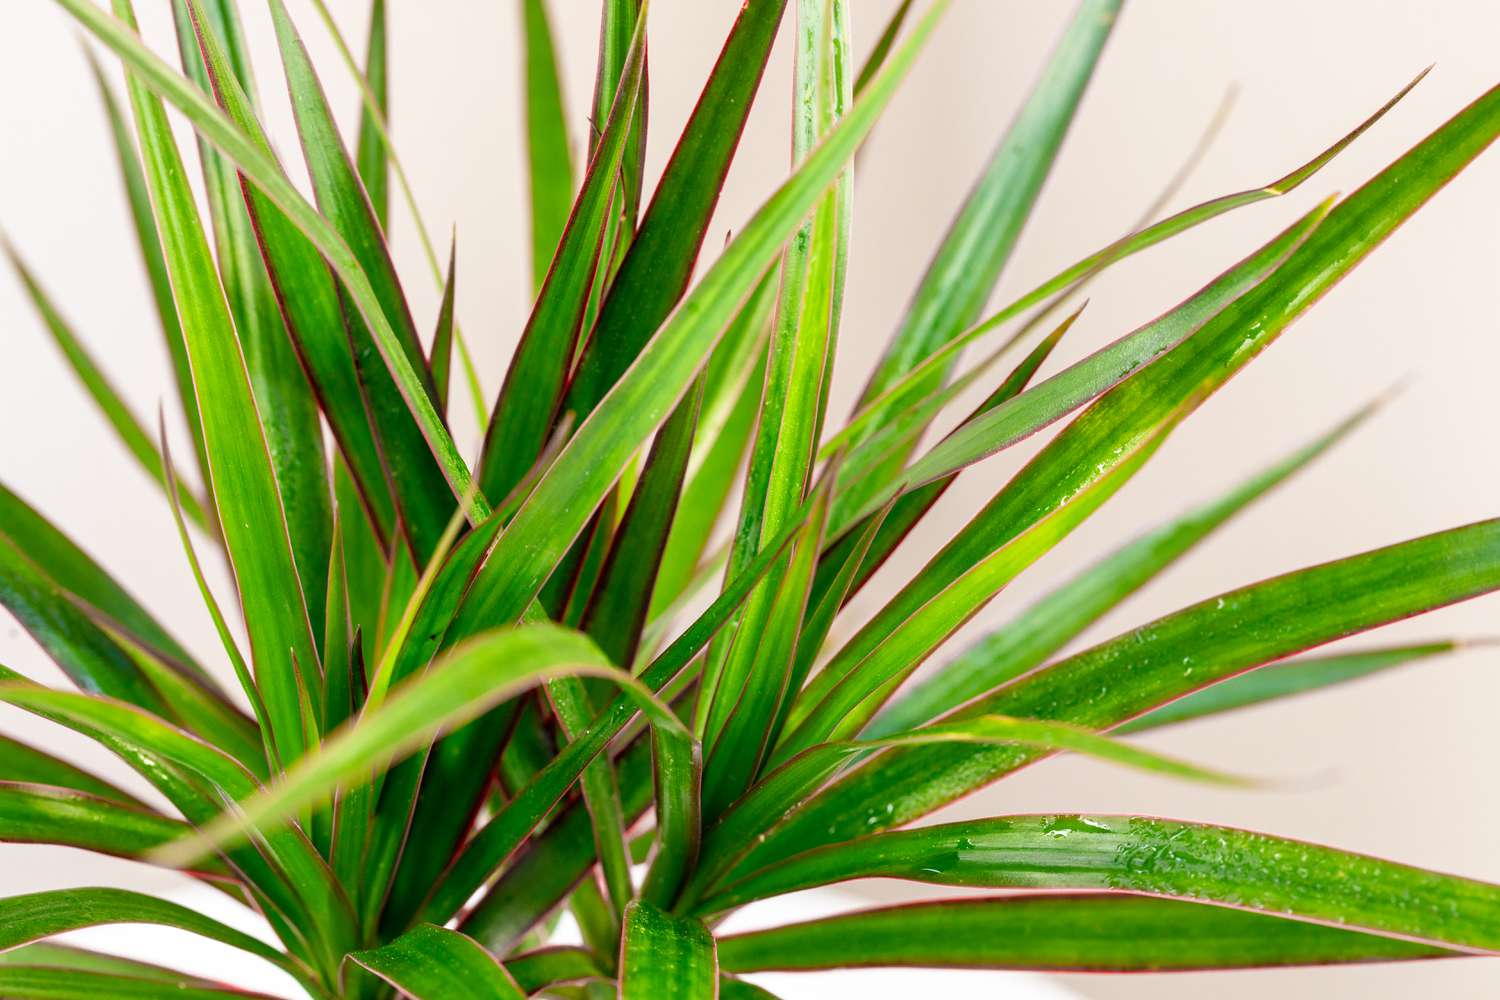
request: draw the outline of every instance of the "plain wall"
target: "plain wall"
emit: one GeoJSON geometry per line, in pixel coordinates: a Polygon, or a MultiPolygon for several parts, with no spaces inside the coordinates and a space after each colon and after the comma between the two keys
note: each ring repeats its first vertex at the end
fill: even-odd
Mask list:
{"type": "MultiPolygon", "coordinates": [[[[1279,457],[1402,379],[1406,388],[1352,439],[1218,534],[1090,633],[1098,639],[1198,599],[1269,575],[1496,514],[1500,485],[1495,458],[1500,152],[1478,161],[1179,431],[1138,479],[965,629],[966,636],[1002,621],[1104,551],[1279,457]]],[[[1168,308],[1331,191],[1349,191],[1496,81],[1500,9],[1481,0],[1264,0],[1254,5],[1204,0],[1137,0],[1128,6],[996,298],[1002,301],[1125,231],[1181,163],[1232,84],[1240,95],[1222,135],[1170,207],[1265,183],[1326,147],[1431,62],[1437,68],[1397,109],[1311,183],[1287,198],[1242,210],[1114,268],[1090,289],[1091,304],[1048,368],[1052,371],[1168,308]]],[[[1497,654],[1481,649],[1338,690],[1154,735],[1148,745],[1220,767],[1277,779],[1270,791],[1229,792],[1171,783],[1073,759],[1047,762],[959,804],[951,816],[1054,810],[1146,813],[1250,827],[1500,881],[1494,837],[1500,806],[1492,777],[1499,758],[1497,654]]],[[[101,110],[68,18],[51,3],[9,4],[0,59],[0,222],[143,418],[171,394],[169,374],[131,234],[101,110]]],[[[504,0],[394,0],[392,29],[393,127],[419,202],[440,244],[456,226],[459,249],[458,312],[492,394],[526,315],[529,288],[518,4],[504,0]]],[[[1070,4],[959,0],[875,135],[859,170],[854,246],[833,413],[846,412],[956,207],[1008,122],[1066,18],[1070,4]]],[[[7,274],[0,282],[0,479],[45,510],[210,662],[222,660],[156,489],[119,449],[7,274]]],[[[1500,965],[1476,960],[1391,967],[1110,979],[1076,976],[1074,988],[1097,997],[1336,997],[1480,996],[1500,990],[1500,965]]],[[[654,0],[652,13],[650,182],[658,174],[739,5],[731,0],[654,0]]],[[[706,247],[717,248],[786,173],[790,63],[782,37],[706,247]]],[[[846,634],[1035,450],[1027,443],[967,474],[839,628],[846,634]]],[[[70,851],[0,845],[0,893],[81,884],[166,885],[167,877],[70,851]]],[[[593,72],[597,3],[553,0],[568,97],[580,143],[593,72]]],[[[1479,601],[1400,625],[1350,644],[1495,634],[1495,602],[1479,601]]],[[[421,328],[430,330],[438,298],[405,210],[396,202],[392,239],[421,328]]],[[[246,3],[263,93],[282,149],[296,149],[262,4],[246,3]]],[[[335,105],[352,120],[356,95],[306,1],[290,5],[318,58],[335,105]]],[[[36,738],[125,782],[133,777],[77,739],[5,709],[0,730],[36,738]]],[[[51,683],[60,676],[8,616],[0,629],[0,662],[51,683]]],[[[855,31],[866,48],[894,2],[855,0],[855,31]]],[[[150,40],[169,46],[165,1],[139,2],[150,40]]],[[[365,3],[334,2],[357,45],[365,3]]],[[[867,888],[885,898],[911,891],[884,883],[867,888]]],[[[476,443],[461,417],[461,444],[476,443]]]]}

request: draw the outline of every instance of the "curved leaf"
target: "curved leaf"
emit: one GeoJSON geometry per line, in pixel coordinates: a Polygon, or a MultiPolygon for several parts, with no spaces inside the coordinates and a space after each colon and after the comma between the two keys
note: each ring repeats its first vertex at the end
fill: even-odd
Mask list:
{"type": "Polygon", "coordinates": [[[370,971],[414,1000],[444,1000],[461,997],[477,1000],[524,1000],[525,995],[505,967],[470,937],[430,924],[422,924],[382,947],[350,953],[348,960],[370,971]]]}

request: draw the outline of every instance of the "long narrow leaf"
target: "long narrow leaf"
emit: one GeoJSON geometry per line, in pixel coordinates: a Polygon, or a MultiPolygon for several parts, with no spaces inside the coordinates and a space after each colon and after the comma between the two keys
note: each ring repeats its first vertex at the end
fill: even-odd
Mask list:
{"type": "Polygon", "coordinates": [[[382,947],[351,953],[349,960],[376,975],[414,1000],[445,1000],[469,996],[475,1000],[523,1000],[525,995],[505,967],[475,941],[460,933],[424,923],[382,947]]]}
{"type": "Polygon", "coordinates": [[[723,938],[720,942],[721,964],[726,971],[813,970],[860,965],[1034,970],[1064,972],[1154,972],[1340,964],[1452,957],[1454,953],[1411,942],[1178,900],[1098,894],[1038,895],[928,903],[876,909],[723,938]]]}
{"type": "Polygon", "coordinates": [[[713,936],[699,921],[670,914],[646,903],[635,902],[627,909],[619,990],[620,1000],[715,1000],[717,995],[718,963],[713,936]]]}

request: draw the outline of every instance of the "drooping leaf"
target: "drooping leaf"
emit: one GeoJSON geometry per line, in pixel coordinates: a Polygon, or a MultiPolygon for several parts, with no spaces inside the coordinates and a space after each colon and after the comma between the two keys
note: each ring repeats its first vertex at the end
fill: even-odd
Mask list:
{"type": "Polygon", "coordinates": [[[129,974],[47,966],[0,965],[0,992],[14,1000],[76,1000],[81,997],[109,997],[113,1000],[276,1000],[269,995],[210,985],[179,974],[170,981],[157,981],[138,977],[139,967],[131,969],[129,974]]]}
{"type": "Polygon", "coordinates": [[[717,996],[718,963],[713,936],[700,921],[671,914],[647,903],[638,901],[630,904],[626,912],[619,990],[620,1000],[714,1000],[717,996]]]}
{"type": "Polygon", "coordinates": [[[82,690],[106,694],[163,713],[167,711],[159,694],[136,665],[24,552],[7,534],[0,534],[0,600],[67,676],[82,690]]]}
{"type": "Polygon", "coordinates": [[[238,810],[224,815],[210,827],[162,852],[163,858],[186,860],[243,837],[247,829],[273,829],[290,815],[350,779],[371,770],[373,761],[396,761],[427,743],[436,732],[459,725],[550,677],[573,675],[600,676],[618,683],[655,722],[669,724],[673,716],[641,682],[609,666],[595,646],[581,634],[552,625],[538,624],[498,630],[456,649],[444,663],[398,687],[384,703],[336,733],[273,786],[240,799],[238,810]]]}
{"type": "MultiPolygon", "coordinates": [[[[0,700],[86,733],[104,735],[106,745],[159,783],[169,777],[160,772],[180,769],[236,801],[250,797],[258,785],[252,775],[229,755],[137,709],[116,701],[45,689],[0,675],[0,700]]],[[[329,869],[301,831],[268,829],[259,834],[260,845],[295,895],[278,901],[303,936],[313,942],[322,971],[333,970],[353,939],[352,914],[329,869]]],[[[213,809],[201,792],[192,798],[172,797],[195,825],[208,821],[213,809]]],[[[234,854],[236,862],[266,893],[278,890],[263,862],[246,869],[245,851],[234,854]]],[[[166,846],[150,855],[158,863],[168,863],[159,856],[166,846]]]]}
{"type": "Polygon", "coordinates": [[[925,903],[876,909],[722,938],[718,946],[725,971],[812,970],[850,966],[910,966],[1088,972],[1154,972],[1336,964],[1452,957],[1454,953],[1416,943],[1242,911],[1168,899],[1104,894],[1047,894],[925,903]]]}
{"type": "Polygon", "coordinates": [[[376,975],[414,1000],[445,1000],[462,997],[478,1000],[522,1000],[526,995],[503,965],[471,938],[457,932],[424,923],[381,947],[351,953],[349,960],[376,975]]]}

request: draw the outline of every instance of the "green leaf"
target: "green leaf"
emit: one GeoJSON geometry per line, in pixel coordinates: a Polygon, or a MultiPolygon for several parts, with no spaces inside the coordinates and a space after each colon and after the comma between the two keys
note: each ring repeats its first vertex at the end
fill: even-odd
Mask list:
{"type": "MultiPolygon", "coordinates": [[[[1488,521],[1443,532],[1281,576],[1204,601],[1033,673],[964,708],[953,720],[991,714],[1062,721],[1104,730],[1219,680],[1311,647],[1500,588],[1500,521],[1488,521]]],[[[1005,748],[963,749],[924,747],[887,751],[876,758],[878,766],[857,768],[825,789],[752,851],[738,870],[748,872],[802,850],[909,822],[1042,756],[1032,751],[1005,748]]]]}
{"type": "Polygon", "coordinates": [[[132,222],[162,333],[171,361],[178,396],[193,442],[198,469],[205,485],[211,479],[197,399],[185,343],[139,153],[132,132],[115,94],[91,48],[85,46],[84,50],[106,111],[112,140],[131,214],[132,222]]]}
{"type": "Polygon", "coordinates": [[[221,692],[204,678],[183,672],[180,667],[165,661],[155,652],[105,623],[100,623],[102,629],[135,664],[160,696],[171,717],[180,721],[187,730],[226,751],[261,780],[268,776],[268,762],[260,726],[233,706],[221,692]]]}
{"type": "Polygon", "coordinates": [[[688,478],[669,533],[648,618],[656,620],[687,592],[739,473],[757,421],[766,360],[765,344],[777,274],[769,270],[716,348],[704,373],[704,400],[686,474],[688,478]]]}
{"type": "Polygon", "coordinates": [[[128,975],[79,969],[15,965],[2,965],[0,969],[0,992],[14,1000],[76,1000],[81,997],[109,997],[113,1000],[276,1000],[268,995],[218,987],[181,975],[170,981],[156,981],[138,978],[134,968],[128,975]]]}
{"type": "Polygon", "coordinates": [[[1236,910],[1165,899],[1101,894],[1047,895],[937,902],[882,908],[721,938],[719,948],[723,969],[739,973],[773,970],[812,970],[851,966],[913,966],[1087,972],[1145,972],[1320,965],[1442,957],[1453,953],[1411,942],[1236,910]]]}
{"type": "Polygon", "coordinates": [[[126,631],[141,642],[159,651],[176,663],[201,674],[202,668],[179,642],[102,567],[66,535],[21,498],[0,483],[0,533],[9,537],[38,569],[68,593],[108,619],[112,625],[126,631]]]}
{"type": "Polygon", "coordinates": [[[1004,888],[1107,889],[1190,899],[1376,932],[1428,943],[1490,953],[1500,949],[1500,887],[1297,841],[1223,827],[1138,817],[1060,815],[1007,817],[882,833],[851,843],[820,848],[789,859],[729,890],[738,902],[854,878],[891,877],[945,885],[1004,888]]]}
{"type": "Polygon", "coordinates": [[[895,9],[877,38],[859,72],[854,85],[854,94],[859,95],[865,88],[884,63],[912,8],[912,0],[901,0],[899,6],[895,9]]]}
{"type": "MultiPolygon", "coordinates": [[[[190,827],[183,822],[167,818],[143,806],[119,803],[76,791],[42,785],[32,785],[0,781],[0,841],[11,843],[57,844],[125,858],[139,858],[157,847],[190,831],[190,827]]],[[[210,861],[201,870],[222,878],[228,877],[222,865],[210,861]]]]}
{"type": "Polygon", "coordinates": [[[717,995],[718,963],[713,936],[700,921],[672,915],[647,903],[637,901],[627,907],[619,988],[620,1000],[713,1000],[717,995]]]}
{"type": "MultiPolygon", "coordinates": [[[[573,199],[574,173],[554,43],[545,0],[523,0],[522,9],[525,49],[525,89],[531,211],[532,272],[534,287],[540,290],[567,221],[573,199]]],[[[611,88],[600,120],[605,120],[616,93],[611,88]]]]}
{"type": "Polygon", "coordinates": [[[740,619],[725,667],[730,686],[723,687],[729,708],[716,742],[704,750],[708,754],[705,776],[704,811],[714,820],[752,783],[771,749],[775,726],[783,701],[790,698],[794,656],[826,523],[834,472],[829,472],[813,497],[813,509],[787,557],[777,566],[778,574],[753,593],[740,619]],[[755,603],[756,594],[768,594],[763,604],[755,603]]]}
{"type": "MultiPolygon", "coordinates": [[[[517,848],[571,786],[586,765],[616,737],[637,712],[636,701],[622,694],[576,739],[572,741],[471,838],[448,869],[428,904],[428,919],[447,921],[485,882],[496,867],[517,848]]],[[[763,549],[746,571],[732,581],[708,609],[640,673],[640,681],[648,690],[661,691],[681,676],[691,676],[697,657],[736,611],[759,580],[774,565],[797,532],[795,523],[763,549]]],[[[506,919],[480,904],[473,912],[476,920],[490,927],[504,924],[506,919]]],[[[592,861],[592,841],[585,815],[582,826],[585,840],[581,853],[592,861]]],[[[484,934],[485,943],[494,944],[489,934],[484,934]]],[[[621,785],[629,798],[630,784],[621,785]]],[[[563,885],[564,892],[574,879],[570,878],[563,885]]],[[[572,842],[562,850],[575,851],[572,842]]]]}
{"type": "Polygon", "coordinates": [[[0,782],[39,784],[72,790],[126,806],[139,805],[139,799],[108,782],[69,763],[20,742],[0,735],[0,782]]]}
{"type": "MultiPolygon", "coordinates": [[[[161,772],[179,769],[213,786],[236,802],[250,797],[258,786],[252,775],[229,755],[145,713],[118,702],[47,689],[17,681],[0,684],[0,700],[91,735],[103,736],[105,744],[156,783],[172,780],[161,772]]],[[[257,844],[284,877],[296,896],[277,900],[286,916],[316,947],[322,972],[331,971],[353,938],[352,912],[326,865],[299,830],[260,830],[257,844]]],[[[169,796],[196,827],[214,814],[205,794],[188,798],[179,793],[169,796]]],[[[278,890],[264,863],[247,868],[246,857],[256,852],[235,852],[234,861],[267,894],[278,890]]],[[[168,864],[160,855],[166,846],[151,856],[153,863],[168,864]]],[[[162,789],[176,792],[172,783],[162,789]]]]}
{"type": "MultiPolygon", "coordinates": [[[[757,428],[741,502],[741,514],[729,560],[731,576],[749,560],[765,536],[775,533],[809,491],[825,409],[842,309],[852,215],[853,173],[848,165],[783,252],[778,301],[757,428]]],[[[707,811],[711,817],[748,785],[761,761],[782,701],[796,645],[795,623],[801,622],[826,516],[826,507],[816,518],[815,536],[798,553],[806,565],[752,594],[739,622],[721,636],[709,653],[696,719],[707,752],[707,811]],[[770,615],[780,615],[783,626],[770,642],[760,644],[770,615]],[[734,642],[743,629],[749,641],[734,642]]],[[[852,104],[852,69],[848,66],[849,14],[844,1],[798,0],[794,88],[793,166],[799,166],[852,104]]]]}
{"type": "Polygon", "coordinates": [[[687,289],[706,232],[767,61],[787,0],[749,0],[741,11],[668,164],[656,186],[655,193],[615,277],[585,347],[564,408],[584,420],[654,337],[687,289]]]}
{"type": "Polygon", "coordinates": [[[480,485],[492,502],[499,503],[530,469],[547,442],[575,355],[579,329],[600,256],[603,234],[626,145],[629,121],[639,98],[645,63],[645,18],[636,27],[634,44],[595,154],[588,167],[579,196],[563,228],[531,314],[511,362],[489,422],[479,467],[480,485]]]}
{"type": "MultiPolygon", "coordinates": [[[[879,395],[932,352],[976,321],[1003,271],[1054,161],[1118,16],[1122,0],[1081,0],[1031,93],[996,150],[933,257],[909,307],[861,397],[861,405],[879,395]]],[[[918,396],[942,385],[947,372],[932,372],[915,391],[918,396]]],[[[853,493],[863,501],[879,487],[878,477],[867,486],[855,484],[853,493]]],[[[891,470],[903,465],[908,448],[887,460],[891,470]]]]}
{"type": "MultiPolygon", "coordinates": [[[[200,92],[147,49],[131,28],[84,0],[57,0],[69,13],[126,62],[139,81],[171,101],[201,133],[235,163],[250,182],[265,193],[313,241],[343,283],[429,445],[455,497],[466,495],[471,477],[434,406],[425,380],[408,356],[396,331],[385,317],[380,300],[358,258],[340,234],[294,188],[271,159],[200,92]]],[[[488,511],[481,498],[471,499],[470,520],[482,520],[488,511]]]]}
{"type": "MultiPolygon", "coordinates": [[[[819,614],[829,624],[843,605],[868,580],[956,480],[956,473],[891,498],[888,513],[872,513],[848,528],[821,558],[812,594],[819,614]],[[863,537],[877,518],[882,519],[872,537],[862,542],[863,537]],[[865,550],[855,559],[851,550],[863,546],[865,550]]],[[[970,416],[969,421],[1021,394],[1081,313],[1081,309],[1064,320],[1040,342],[970,416]]],[[[887,429],[896,440],[923,433],[930,415],[917,412],[912,420],[896,420],[887,429]]],[[[841,469],[841,475],[847,478],[850,465],[858,465],[861,457],[884,457],[879,448],[887,433],[882,430],[860,446],[841,469]]],[[[800,676],[805,677],[825,636],[814,631],[799,649],[800,676]]],[[[973,371],[952,382],[950,387],[960,387],[973,371]]],[[[1008,341],[996,354],[1002,354],[1010,345],[1008,341]]]]}
{"type": "Polygon", "coordinates": [[[522,1000],[526,996],[511,975],[494,957],[471,938],[459,933],[429,924],[422,924],[382,947],[351,953],[349,960],[370,971],[414,1000],[444,1000],[461,997],[477,1000],[522,1000]]]}
{"type": "Polygon", "coordinates": [[[1191,406],[1166,417],[1153,434],[1114,456],[1119,464],[990,551],[962,551],[959,543],[975,536],[978,517],[883,610],[830,660],[802,693],[788,718],[788,732],[771,758],[773,765],[828,739],[848,738],[859,732],[897,688],[941,644],[1000,591],[1105,503],[1147,463],[1191,406]],[[912,592],[928,592],[931,597],[899,622],[891,608],[911,608],[912,592]],[[951,563],[942,557],[959,549],[951,563]]]}
{"type": "Polygon", "coordinates": [[[378,223],[384,231],[389,225],[389,185],[390,163],[380,126],[376,121],[375,113],[388,118],[388,61],[387,52],[388,18],[385,0],[372,0],[367,38],[364,81],[376,105],[374,112],[362,103],[355,155],[357,171],[369,198],[378,223]]]}
{"type": "Polygon", "coordinates": [[[615,682],[631,695],[659,726],[672,724],[673,716],[640,681],[609,666],[595,646],[583,635],[552,625],[538,624],[497,630],[462,645],[425,674],[395,688],[383,704],[331,736],[304,761],[292,767],[278,783],[248,796],[238,796],[239,807],[196,835],[162,852],[166,859],[187,860],[242,837],[248,829],[270,829],[341,784],[371,770],[374,762],[398,760],[430,741],[436,732],[457,727],[546,679],[559,676],[598,676],[615,682]]]}
{"type": "MultiPolygon", "coordinates": [[[[79,340],[8,240],[0,233],[0,246],[12,265],[45,326],[75,375],[113,428],[117,437],[151,479],[159,485],[162,481],[161,456],[144,427],[135,416],[89,352],[79,340]]],[[[201,503],[189,493],[183,496],[185,509],[196,525],[208,532],[213,530],[201,503]]]]}
{"type": "Polygon", "coordinates": [[[1144,754],[1128,744],[1102,736],[1084,728],[1053,722],[988,715],[956,722],[933,725],[879,739],[822,744],[801,753],[762,779],[710,830],[693,883],[678,905],[701,915],[741,905],[741,885],[753,892],[759,883],[752,877],[701,903],[702,891],[752,848],[763,833],[809,798],[829,777],[864,754],[888,748],[951,744],[1024,746],[1039,749],[1076,752],[1109,762],[1177,779],[1233,786],[1249,785],[1245,779],[1157,754],[1144,754]]]}
{"type": "Polygon", "coordinates": [[[865,95],[806,162],[761,208],[667,321],[554,460],[501,535],[475,579],[458,621],[459,634],[472,634],[481,624],[514,620],[520,616],[651,432],[667,417],[691,384],[704,361],[781,246],[838,173],[887,103],[947,4],[939,1],[865,95]]]}
{"type": "Polygon", "coordinates": [[[4,605],[66,675],[82,690],[107,694],[159,712],[167,712],[160,695],[124,651],[76,605],[64,591],[37,566],[7,534],[0,534],[0,604],[4,605]]]}
{"type": "Polygon", "coordinates": [[[258,687],[205,577],[181,510],[178,487],[169,447],[166,442],[165,423],[163,418],[160,435],[164,462],[165,481],[175,526],[193,578],[242,690],[253,709],[263,750],[259,758],[263,763],[279,767],[280,761],[264,700],[258,687]]]}
{"type": "Polygon", "coordinates": [[[669,530],[673,527],[697,429],[705,379],[701,379],[656,435],[638,483],[617,528],[594,591],[581,619],[580,628],[591,635],[614,664],[629,666],[634,660],[665,553],[669,530]]]}
{"type": "Polygon", "coordinates": [[[107,888],[82,888],[50,891],[0,898],[0,951],[70,931],[102,925],[126,923],[160,925],[179,929],[220,942],[263,959],[305,983],[308,977],[303,969],[280,952],[256,939],[181,905],[130,891],[107,888]]]}
{"type": "Polygon", "coordinates": [[[448,404],[452,362],[452,355],[456,326],[454,314],[456,269],[456,237],[450,245],[449,261],[438,318],[429,352],[428,363],[438,395],[440,407],[446,411],[448,404]]]}
{"type": "MultiPolygon", "coordinates": [[[[404,394],[417,387],[408,385],[408,378],[418,383],[425,396],[423,409],[436,417],[436,390],[379,223],[358,174],[343,145],[310,59],[282,3],[273,0],[271,8],[293,105],[319,208],[353,252],[400,350],[406,372],[391,371],[404,394]]],[[[398,484],[405,475],[419,475],[425,488],[403,494],[403,507],[417,560],[424,563],[453,508],[452,498],[435,488],[439,470],[418,448],[409,432],[387,445],[388,460],[401,463],[390,475],[398,484]]],[[[388,367],[393,363],[380,330],[371,327],[388,367]]],[[[467,485],[444,468],[457,497],[467,485]]],[[[357,350],[367,342],[365,330],[350,333],[357,350]]],[[[348,293],[356,295],[347,276],[340,272],[348,293]]],[[[366,328],[372,321],[360,308],[366,328]]],[[[422,429],[433,445],[432,433],[423,425],[422,429]]],[[[382,381],[372,372],[365,381],[382,381]]],[[[422,425],[426,412],[417,414],[417,422],[422,425]]],[[[382,388],[379,399],[389,397],[389,391],[382,388]]],[[[352,326],[360,325],[355,317],[347,317],[352,326]]],[[[387,435],[385,423],[381,423],[382,439],[387,435]]],[[[407,406],[418,405],[407,395],[407,406]]]]}
{"type": "MultiPolygon", "coordinates": [[[[636,25],[645,6],[645,0],[606,0],[603,4],[592,110],[594,123],[606,120],[628,60],[636,25]]],[[[607,269],[612,272],[633,238],[639,217],[645,157],[648,78],[648,71],[642,82],[640,99],[633,114],[627,151],[623,162],[620,189],[618,193],[618,222],[612,235],[618,246],[607,269]]],[[[591,158],[601,137],[597,128],[590,128],[588,146],[591,158]]]]}
{"type": "MultiPolygon", "coordinates": [[[[318,659],[267,441],[262,429],[245,361],[163,106],[138,77],[131,76],[130,89],[152,197],[197,386],[220,523],[244,608],[259,687],[266,703],[279,756],[285,761],[300,756],[303,746],[297,682],[288,653],[300,663],[315,665],[318,659]]],[[[133,22],[130,0],[115,0],[117,13],[133,22]]],[[[139,46],[132,29],[118,22],[110,23],[139,46]]],[[[91,5],[85,5],[94,19],[105,16],[91,5]]]]}
{"type": "Polygon", "coordinates": [[[77,970],[87,973],[103,973],[183,987],[213,988],[214,984],[173,970],[80,948],[43,941],[22,946],[0,954],[0,966],[23,966],[51,971],[77,970]]]}
{"type": "MultiPolygon", "coordinates": [[[[399,428],[406,427],[408,440],[419,434],[381,363],[359,365],[360,353],[354,349],[334,282],[316,248],[264,194],[247,186],[238,195],[244,201],[259,252],[273,288],[285,327],[317,392],[340,449],[358,485],[360,498],[383,537],[395,531],[395,514],[380,445],[371,426],[371,409],[397,470],[408,468],[401,460],[399,428]]],[[[230,71],[230,58],[212,33],[202,32],[198,36],[202,62],[217,102],[268,158],[272,156],[270,144],[258,123],[252,104],[230,71]]],[[[416,449],[427,460],[425,444],[418,440],[416,449]]],[[[409,500],[409,490],[400,495],[409,500]]]]}
{"type": "MultiPolygon", "coordinates": [[[[579,784],[593,824],[596,853],[612,910],[609,915],[613,924],[609,938],[617,940],[620,918],[626,905],[635,894],[625,836],[625,824],[613,767],[607,753],[595,757],[583,771],[579,784]]],[[[594,716],[594,709],[584,684],[578,677],[565,677],[547,681],[546,690],[556,719],[564,737],[575,740],[594,716]]]]}
{"type": "Polygon", "coordinates": [[[604,977],[606,973],[594,955],[584,949],[569,947],[548,947],[506,959],[506,967],[527,995],[539,992],[546,987],[567,982],[604,977]]]}
{"type": "MultiPolygon", "coordinates": [[[[1227,212],[1289,193],[1305,183],[1378,121],[1424,78],[1425,70],[1375,112],[1317,156],[1267,184],[1211,199],[1125,236],[1068,267],[1003,308],[949,340],[876,397],[866,401],[856,415],[822,447],[825,454],[844,442],[858,437],[917,394],[917,387],[946,369],[962,349],[980,337],[1028,309],[1067,291],[1113,264],[1227,212]]],[[[1151,357],[1147,354],[1115,376],[1120,379],[1151,357]]]]}
{"type": "MultiPolygon", "coordinates": [[[[278,309],[278,296],[263,264],[237,172],[210,144],[200,138],[198,144],[221,281],[248,373],[281,498],[295,562],[300,575],[315,638],[321,638],[331,510],[322,428],[317,404],[278,309]]],[[[177,0],[172,4],[182,62],[188,75],[207,93],[214,87],[200,52],[199,38],[211,37],[229,52],[229,64],[222,68],[220,87],[232,78],[247,94],[255,92],[242,30],[233,1],[177,0]]]]}
{"type": "MultiPolygon", "coordinates": [[[[1331,198],[1308,212],[1266,244],[1216,277],[1183,303],[1028,390],[965,421],[899,474],[899,486],[888,487],[881,495],[915,488],[944,478],[1027,437],[1120,384],[1171,349],[1182,344],[1221,311],[1266,280],[1323,221],[1330,209],[1331,198]]],[[[876,503],[872,498],[861,511],[847,498],[838,514],[844,515],[837,523],[841,525],[867,515],[876,503]]]]}
{"type": "Polygon", "coordinates": [[[879,736],[922,724],[1038,666],[1094,622],[1173,563],[1233,516],[1317,459],[1357,427],[1375,410],[1372,403],[1313,441],[1225,493],[1112,552],[1026,610],[1013,621],[979,639],[882,713],[866,730],[866,735],[879,736]]]}
{"type": "Polygon", "coordinates": [[[1423,644],[1385,647],[1349,653],[1299,658],[1286,663],[1270,665],[1223,681],[1162,706],[1115,729],[1116,734],[1133,734],[1350,682],[1390,669],[1451,652],[1474,647],[1474,643],[1445,641],[1423,644]]]}

